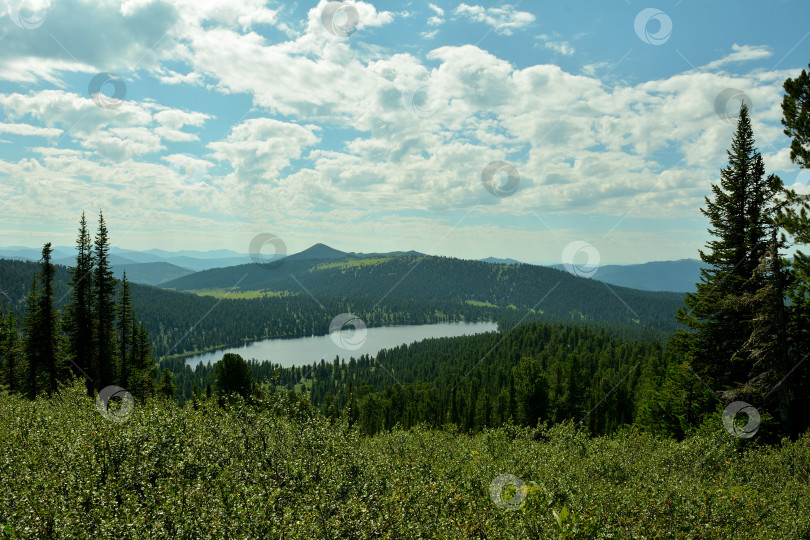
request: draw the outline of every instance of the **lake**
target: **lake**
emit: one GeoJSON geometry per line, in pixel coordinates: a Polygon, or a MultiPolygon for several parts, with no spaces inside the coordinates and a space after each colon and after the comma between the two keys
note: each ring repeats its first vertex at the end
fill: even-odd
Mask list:
{"type": "Polygon", "coordinates": [[[268,339],[249,343],[240,347],[229,348],[193,356],[187,358],[186,363],[193,368],[200,362],[213,364],[222,358],[225,353],[237,353],[247,360],[254,358],[260,361],[267,360],[285,367],[305,365],[310,365],[323,359],[330,363],[336,355],[347,360],[351,357],[357,358],[364,354],[375,356],[381,349],[388,349],[430,338],[453,337],[497,331],[497,324],[493,322],[454,322],[419,325],[409,325],[367,328],[364,339],[361,332],[346,330],[329,335],[287,339],[268,339]],[[337,342],[344,343],[342,348],[337,342]]]}

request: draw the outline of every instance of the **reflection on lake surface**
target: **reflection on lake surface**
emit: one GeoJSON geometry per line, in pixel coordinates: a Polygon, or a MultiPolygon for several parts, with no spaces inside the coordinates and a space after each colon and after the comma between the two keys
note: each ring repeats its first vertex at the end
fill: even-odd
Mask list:
{"type": "MultiPolygon", "coordinates": [[[[357,358],[365,353],[375,357],[379,351],[430,338],[451,337],[497,331],[497,324],[493,322],[455,322],[420,325],[410,325],[368,328],[365,340],[358,348],[351,350],[341,349],[329,335],[289,339],[270,339],[253,342],[240,347],[229,348],[186,358],[186,363],[193,368],[200,362],[212,364],[221,359],[225,353],[238,353],[246,360],[254,358],[260,361],[267,360],[285,367],[296,365],[310,365],[321,360],[332,361],[336,355],[347,360],[351,357],[357,358]]],[[[344,330],[345,342],[354,343],[352,339],[352,330],[344,330]]]]}

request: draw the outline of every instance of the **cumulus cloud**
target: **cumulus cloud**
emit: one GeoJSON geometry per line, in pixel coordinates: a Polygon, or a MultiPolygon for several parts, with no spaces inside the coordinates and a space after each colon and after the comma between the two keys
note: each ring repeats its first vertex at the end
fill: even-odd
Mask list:
{"type": "Polygon", "coordinates": [[[172,109],[147,102],[143,103],[124,101],[116,109],[106,109],[98,106],[92,99],[60,90],[44,90],[25,94],[0,94],[0,106],[7,117],[17,121],[28,118],[41,122],[49,132],[62,134],[61,140],[67,137],[78,142],[83,148],[96,151],[99,157],[110,160],[118,160],[155,153],[165,149],[161,139],[169,141],[189,141],[198,139],[196,135],[181,131],[186,126],[200,127],[209,118],[208,114],[172,109]]]}
{"type": "Polygon", "coordinates": [[[501,7],[486,7],[462,3],[453,11],[456,15],[473,21],[486,24],[492,27],[497,33],[505,35],[511,35],[514,30],[525,27],[534,22],[535,17],[532,13],[523,11],[517,11],[513,6],[506,4],[501,7]]]}
{"type": "Polygon", "coordinates": [[[709,63],[704,67],[707,69],[715,69],[729,64],[759,60],[771,57],[772,53],[767,46],[739,45],[735,43],[732,46],[732,53],[724,57],[709,63]]]}
{"type": "MultiPolygon", "coordinates": [[[[240,2],[178,0],[169,6],[153,0],[103,1],[93,10],[78,0],[51,7],[41,33],[20,30],[0,53],[0,71],[18,90],[0,95],[3,138],[44,137],[22,157],[0,162],[1,189],[9,219],[23,219],[36,197],[58,204],[52,190],[71,192],[63,203],[75,208],[112,204],[123,219],[133,214],[129,206],[148,206],[153,218],[180,231],[201,232],[225,239],[222,221],[200,215],[233,216],[233,235],[251,231],[252,222],[295,228],[319,242],[324,230],[373,219],[382,231],[415,241],[410,247],[426,249],[424,236],[409,230],[447,232],[446,215],[474,210],[477,219],[523,216],[542,228],[532,215],[627,214],[649,218],[693,216],[723,162],[733,126],[716,115],[713,101],[726,88],[741,88],[754,101],[754,128],[768,167],[790,167],[779,126],[781,83],[791,70],[732,75],[708,72],[715,68],[766,58],[772,53],[764,46],[734,44],[731,53],[697,70],[641,83],[604,84],[596,75],[611,65],[595,60],[572,73],[552,64],[519,65],[475,45],[441,45],[422,51],[375,46],[360,39],[408,15],[379,10],[371,3],[355,2],[359,27],[348,39],[326,31],[321,16],[326,0],[307,10],[305,21],[284,21],[284,8],[269,9],[263,0],[240,2]],[[132,92],[117,109],[101,109],[87,95],[87,82],[100,70],[118,71],[132,92]],[[481,173],[489,161],[510,161],[520,173],[520,186],[513,197],[494,198],[482,186],[481,173]],[[64,14],[65,5],[84,10],[74,36],[65,28],[45,28],[64,14]],[[177,170],[201,171],[207,180],[193,191],[177,179],[177,170]],[[93,50],[77,42],[81,33],[108,48],[93,50]],[[210,99],[202,112],[197,100],[207,92],[210,99]],[[404,209],[425,218],[400,217],[404,209]]],[[[447,13],[456,18],[484,24],[507,36],[534,23],[534,16],[509,5],[490,7],[462,4],[447,13]]],[[[537,35],[537,45],[564,57],[576,53],[570,43],[552,33],[537,35]]],[[[446,10],[428,3],[430,18],[422,37],[435,39],[446,10]]],[[[514,234],[523,245],[544,240],[533,230],[514,234]]],[[[502,238],[510,228],[492,224],[491,233],[502,238]]]]}
{"type": "Polygon", "coordinates": [[[178,14],[172,5],[160,1],[119,3],[114,1],[78,0],[67,0],[51,3],[44,12],[44,20],[39,28],[28,30],[9,24],[9,33],[0,49],[0,74],[5,79],[21,82],[29,82],[42,78],[56,82],[55,72],[63,71],[93,72],[126,70],[154,65],[173,42],[166,37],[177,21],[178,14]]]}
{"type": "Polygon", "coordinates": [[[22,123],[16,123],[12,124],[8,123],[0,123],[0,133],[5,133],[14,135],[33,136],[54,137],[58,136],[62,133],[62,129],[50,128],[44,128],[22,123]]]}
{"type": "Polygon", "coordinates": [[[288,165],[292,159],[301,157],[303,148],[314,145],[319,140],[314,132],[318,129],[314,126],[302,126],[267,118],[249,119],[235,127],[225,140],[211,143],[207,146],[213,151],[212,157],[221,161],[227,161],[242,179],[251,180],[261,178],[269,179],[277,177],[279,171],[288,165]]]}

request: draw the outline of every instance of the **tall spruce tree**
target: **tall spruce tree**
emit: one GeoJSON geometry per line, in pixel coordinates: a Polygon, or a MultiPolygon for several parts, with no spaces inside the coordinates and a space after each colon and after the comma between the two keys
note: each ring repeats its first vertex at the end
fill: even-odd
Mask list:
{"type": "Polygon", "coordinates": [[[17,327],[17,319],[13,312],[9,312],[0,319],[0,385],[3,385],[8,391],[13,392],[17,391],[19,386],[18,381],[18,368],[20,359],[19,338],[17,327]]]}
{"type": "Polygon", "coordinates": [[[68,348],[70,356],[73,360],[89,378],[85,379],[88,393],[92,393],[93,381],[99,372],[94,349],[94,337],[93,332],[94,326],[93,307],[94,303],[93,288],[93,257],[91,239],[87,227],[85,213],[82,212],[79,229],[79,235],[76,242],[78,252],[75,265],[71,270],[71,301],[67,307],[66,332],[68,336],[68,348]]]}
{"type": "MultiPolygon", "coordinates": [[[[788,289],[790,304],[787,308],[788,328],[787,332],[788,354],[788,371],[777,384],[780,395],[786,396],[791,411],[788,430],[795,436],[810,427],[810,417],[805,412],[810,409],[810,256],[799,248],[796,252],[790,269],[791,273],[788,289]]],[[[784,84],[785,95],[782,102],[784,132],[791,138],[791,160],[804,170],[810,169],[810,76],[806,70],[802,70],[801,74],[794,79],[788,78],[784,84]]],[[[789,205],[785,207],[782,217],[785,229],[798,246],[810,246],[810,185],[805,185],[800,193],[789,191],[788,198],[789,205]]]]}
{"type": "Polygon", "coordinates": [[[130,345],[132,368],[127,388],[132,395],[141,402],[154,394],[157,369],[152,355],[151,344],[146,329],[142,324],[138,324],[133,317],[130,329],[130,345]]]}
{"type": "Polygon", "coordinates": [[[34,280],[28,298],[25,322],[27,369],[26,390],[31,399],[42,391],[50,393],[56,391],[59,347],[58,324],[57,313],[54,306],[54,268],[51,262],[51,243],[46,243],[43,248],[40,270],[34,280]]]}
{"type": "Polygon", "coordinates": [[[782,105],[783,115],[782,123],[785,128],[784,133],[792,139],[790,157],[793,162],[805,169],[810,169],[810,75],[804,68],[800,75],[795,78],[788,78],[783,85],[785,92],[782,105]]]}
{"type": "Polygon", "coordinates": [[[124,272],[122,277],[118,307],[117,308],[117,325],[118,353],[120,365],[118,383],[120,386],[127,387],[133,366],[134,360],[132,356],[133,348],[131,330],[135,319],[128,282],[126,276],[126,272],[124,272]]]}
{"type": "Polygon", "coordinates": [[[25,315],[24,313],[23,321],[24,374],[22,378],[22,391],[31,399],[35,398],[39,390],[38,377],[41,367],[39,364],[40,356],[38,350],[38,344],[33,334],[38,323],[36,322],[38,299],[39,296],[37,279],[34,275],[26,300],[25,315]]]}
{"type": "Polygon", "coordinates": [[[700,250],[701,260],[709,266],[701,271],[701,280],[697,285],[697,292],[686,294],[685,305],[677,314],[677,320],[692,330],[680,330],[673,339],[674,348],[686,356],[694,371],[715,391],[734,389],[744,384],[751,377],[755,360],[751,355],[749,344],[757,315],[752,303],[737,301],[741,295],[755,295],[768,283],[767,274],[761,271],[760,265],[770,252],[770,227],[775,226],[775,197],[781,190],[781,181],[773,175],[766,178],[763,160],[756,148],[747,106],[743,102],[728,157],[729,165],[720,171],[720,183],[712,185],[713,199],[705,198],[706,207],[700,210],[710,221],[709,233],[714,238],[707,242],[706,250],[700,250]]]}
{"type": "Polygon", "coordinates": [[[99,215],[99,226],[94,245],[94,259],[95,265],[93,274],[94,314],[94,346],[96,357],[96,372],[94,377],[94,386],[98,390],[114,383],[117,376],[117,350],[115,336],[115,291],[116,283],[109,258],[109,247],[108,233],[104,220],[102,211],[99,215]]]}

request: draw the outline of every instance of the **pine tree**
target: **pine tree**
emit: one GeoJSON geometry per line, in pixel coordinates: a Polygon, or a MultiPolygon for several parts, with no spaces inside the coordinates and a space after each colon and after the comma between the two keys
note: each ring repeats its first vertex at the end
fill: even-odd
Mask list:
{"type": "Polygon", "coordinates": [[[547,414],[548,402],[548,386],[539,361],[531,357],[523,357],[512,370],[511,380],[515,381],[516,419],[522,425],[535,426],[540,418],[547,414]]]}
{"type": "Polygon", "coordinates": [[[93,348],[94,342],[93,330],[94,326],[93,315],[94,300],[92,287],[93,277],[93,259],[91,239],[88,231],[84,212],[82,212],[79,230],[79,235],[76,243],[78,252],[75,266],[71,270],[71,301],[67,308],[66,331],[68,338],[68,352],[73,360],[89,378],[85,379],[89,395],[92,393],[93,383],[90,378],[98,377],[98,368],[93,348]]]}
{"type": "MultiPolygon", "coordinates": [[[[787,347],[790,360],[787,371],[777,384],[781,403],[787,402],[790,412],[786,428],[793,434],[797,435],[810,427],[810,418],[805,412],[810,408],[810,256],[798,248],[791,266],[787,293],[791,303],[787,308],[788,327],[787,332],[787,347]]],[[[788,78],[784,83],[785,95],[782,103],[784,132],[791,138],[791,160],[804,170],[810,169],[810,74],[803,70],[795,79],[788,78]]],[[[810,245],[810,198],[807,193],[798,194],[790,191],[787,198],[788,203],[780,217],[785,228],[797,245],[804,246],[810,245]]]]}
{"type": "Polygon", "coordinates": [[[25,322],[26,330],[26,355],[28,360],[27,393],[32,398],[42,391],[53,393],[57,386],[57,371],[59,367],[59,350],[58,319],[54,304],[54,268],[51,262],[51,243],[46,243],[43,248],[39,272],[35,278],[28,298],[27,313],[25,322]],[[36,286],[41,284],[41,290],[36,286]]]}
{"type": "Polygon", "coordinates": [[[794,79],[788,78],[783,85],[785,92],[782,105],[783,115],[782,123],[785,128],[784,133],[792,139],[790,157],[793,162],[805,169],[810,169],[810,75],[804,68],[800,75],[794,79]]]}
{"type": "Polygon", "coordinates": [[[97,363],[94,378],[95,388],[98,390],[112,384],[116,380],[117,370],[117,353],[115,343],[115,280],[109,259],[109,249],[108,232],[101,211],[99,217],[99,228],[95,239],[94,250],[95,265],[93,277],[94,309],[94,340],[97,363]]]}
{"type": "MultiPolygon", "coordinates": [[[[87,221],[83,212],[79,225],[79,236],[76,240],[76,247],[78,251],[76,258],[76,266],[70,269],[71,300],[67,307],[67,316],[65,320],[65,331],[68,337],[68,353],[75,363],[89,377],[93,377],[98,372],[93,349],[93,255],[90,234],[87,230],[87,221]]],[[[92,393],[93,383],[89,378],[85,378],[88,394],[92,393]]]]}
{"type": "Polygon", "coordinates": [[[30,399],[34,399],[39,391],[38,376],[41,368],[40,363],[39,345],[36,339],[35,331],[38,325],[37,316],[37,308],[39,301],[38,285],[36,276],[34,276],[26,300],[26,305],[25,314],[23,319],[24,345],[25,369],[22,384],[22,389],[30,399]]]}
{"type": "Polygon", "coordinates": [[[118,354],[120,365],[118,384],[124,387],[128,386],[129,381],[134,362],[132,356],[132,335],[130,334],[135,318],[129,288],[129,284],[126,277],[126,271],[122,275],[120,295],[117,310],[117,322],[118,354]]]}
{"type": "Polygon", "coordinates": [[[754,295],[765,286],[766,276],[757,270],[769,249],[769,229],[774,217],[774,197],[781,189],[781,181],[773,176],[764,179],[764,166],[761,156],[754,146],[753,132],[747,106],[743,103],[728,158],[730,164],[722,170],[719,184],[712,184],[713,200],[705,198],[706,208],[700,210],[710,221],[709,233],[715,238],[707,242],[707,251],[700,250],[700,258],[710,266],[702,270],[696,292],[686,294],[685,307],[678,311],[677,319],[693,331],[679,331],[673,339],[673,347],[688,359],[695,372],[709,385],[717,390],[733,389],[744,383],[752,373],[753,359],[744,351],[753,330],[755,314],[749,305],[735,300],[742,295],[754,295]]]}
{"type": "Polygon", "coordinates": [[[0,318],[0,385],[3,385],[8,391],[13,392],[17,391],[19,386],[18,381],[18,366],[20,358],[19,339],[17,327],[17,319],[12,311],[0,318]]]}
{"type": "Polygon", "coordinates": [[[138,401],[143,402],[155,393],[156,366],[152,354],[151,345],[146,328],[133,319],[130,328],[130,346],[132,365],[131,376],[128,383],[128,390],[138,401]]]}
{"type": "Polygon", "coordinates": [[[56,391],[59,346],[58,325],[58,318],[54,303],[54,281],[55,269],[51,262],[51,243],[46,243],[43,249],[40,275],[42,290],[39,299],[38,316],[41,326],[38,335],[41,340],[41,361],[46,377],[46,389],[49,394],[56,391]]]}
{"type": "Polygon", "coordinates": [[[215,383],[215,390],[220,397],[225,397],[234,394],[239,394],[245,399],[251,394],[254,384],[253,375],[247,363],[240,355],[232,353],[226,353],[221,360],[214,365],[213,376],[215,383]]]}
{"type": "Polygon", "coordinates": [[[168,369],[164,369],[157,387],[156,392],[157,396],[167,399],[174,399],[176,391],[176,387],[173,381],[173,374],[168,369]]]}

